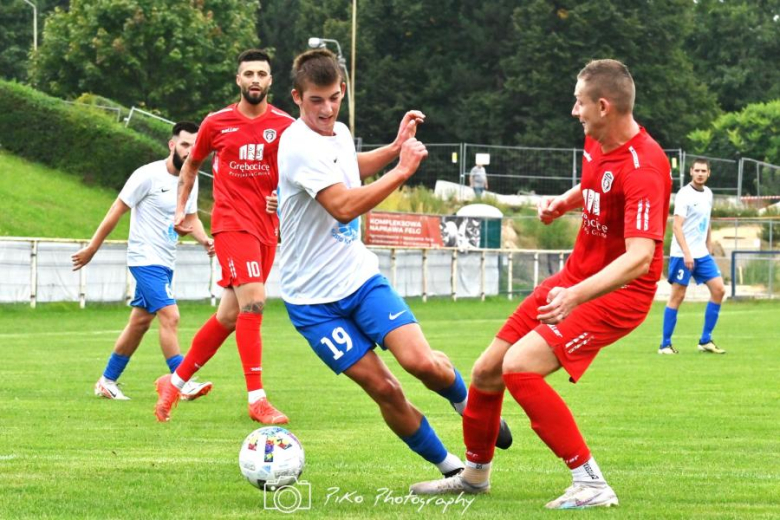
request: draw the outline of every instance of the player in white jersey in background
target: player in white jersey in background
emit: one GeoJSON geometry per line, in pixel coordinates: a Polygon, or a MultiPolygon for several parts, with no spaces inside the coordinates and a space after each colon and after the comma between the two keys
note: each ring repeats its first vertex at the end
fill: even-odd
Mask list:
{"type": "Polygon", "coordinates": [[[722,301],[725,295],[725,287],[720,271],[711,255],[711,214],[713,203],[712,191],[705,185],[710,175],[710,167],[708,161],[701,159],[696,159],[690,168],[691,182],[680,190],[675,197],[673,231],[674,235],[670,252],[668,280],[671,286],[671,293],[664,313],[662,341],[658,351],[659,354],[678,354],[672,343],[672,336],[676,325],[678,309],[684,300],[691,277],[699,284],[705,283],[710,291],[710,299],[706,307],[703,330],[698,345],[698,350],[705,353],[724,354],[725,350],[718,347],[712,340],[712,333],[717,322],[722,301]]]}
{"type": "MultiPolygon", "coordinates": [[[[450,402],[461,414],[467,397],[465,383],[446,355],[430,348],[411,310],[380,273],[377,258],[360,240],[359,217],[376,206],[415,173],[420,163],[427,155],[426,147],[413,136],[425,116],[419,111],[406,112],[394,143],[369,152],[357,154],[349,128],[336,120],[345,88],[335,56],[328,50],[316,49],[298,55],[293,64],[293,99],[300,109],[300,118],[289,127],[281,139],[279,151],[279,201],[281,229],[281,293],[292,322],[322,361],[337,374],[343,373],[361,387],[377,404],[389,428],[416,453],[436,466],[443,475],[453,475],[463,470],[460,458],[448,452],[424,416],[407,399],[398,381],[374,350],[377,344],[392,354],[404,369],[450,402]],[[375,182],[361,187],[361,181],[377,173],[397,157],[398,164],[375,182]]],[[[504,422],[497,444],[504,448],[511,444],[511,436],[504,422]]]]}
{"type": "MultiPolygon", "coordinates": [[[[72,255],[73,271],[78,270],[88,264],[124,214],[131,209],[130,228],[127,249],[127,264],[137,283],[129,320],[116,342],[103,374],[95,384],[94,391],[96,396],[119,400],[129,400],[116,383],[155,317],[158,317],[160,346],[170,371],[173,372],[182,361],[177,334],[179,311],[171,289],[176,250],[179,235],[172,225],[176,204],[179,172],[195,141],[198,129],[195,123],[181,122],[174,125],[168,145],[170,152],[167,158],[144,165],[133,172],[87,246],[72,255]]],[[[197,184],[188,201],[186,222],[192,229],[192,237],[204,247],[210,257],[214,254],[213,242],[207,235],[197,214],[197,184]]],[[[211,391],[211,383],[192,382],[183,393],[186,399],[192,400],[211,391]]]]}

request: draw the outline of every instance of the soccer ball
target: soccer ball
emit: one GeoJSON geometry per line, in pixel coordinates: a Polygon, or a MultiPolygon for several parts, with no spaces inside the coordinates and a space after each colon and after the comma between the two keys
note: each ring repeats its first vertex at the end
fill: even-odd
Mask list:
{"type": "Polygon", "coordinates": [[[268,489],[273,490],[279,487],[294,484],[302,472],[305,463],[304,450],[297,437],[284,428],[273,426],[260,428],[249,434],[244,441],[239,453],[239,466],[242,474],[252,485],[262,490],[268,489]]]}

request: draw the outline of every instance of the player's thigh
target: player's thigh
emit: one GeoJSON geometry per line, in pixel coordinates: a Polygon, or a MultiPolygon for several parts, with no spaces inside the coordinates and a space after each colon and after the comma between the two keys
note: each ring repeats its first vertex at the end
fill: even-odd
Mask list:
{"type": "Polygon", "coordinates": [[[149,312],[141,307],[132,307],[129,319],[129,324],[133,329],[144,332],[149,329],[150,326],[155,317],[155,314],[149,312]]]}
{"type": "Polygon", "coordinates": [[[667,281],[671,284],[678,284],[686,287],[688,286],[693,272],[687,268],[682,257],[670,257],[668,277],[667,281]]]}
{"type": "Polygon", "coordinates": [[[157,316],[161,327],[176,329],[180,319],[180,314],[178,305],[175,304],[169,305],[157,310],[157,316]]]}
{"type": "Polygon", "coordinates": [[[334,304],[306,305],[295,305],[286,303],[290,319],[296,329],[307,341],[314,352],[334,373],[339,374],[343,372],[353,365],[375,347],[375,343],[365,335],[355,323],[350,318],[339,315],[334,304]]]}
{"type": "Polygon", "coordinates": [[[136,282],[135,296],[130,305],[133,307],[141,308],[149,313],[154,314],[160,309],[170,305],[176,305],[171,285],[173,273],[171,269],[161,266],[154,265],[152,266],[133,266],[129,267],[130,271],[136,282]]]}
{"type": "Polygon", "coordinates": [[[275,253],[275,247],[268,246],[260,243],[258,239],[249,233],[241,232],[227,231],[219,233],[214,236],[214,242],[217,258],[220,265],[220,277],[217,283],[222,287],[239,286],[254,283],[264,284],[273,261],[275,253]]]}
{"type": "Polygon", "coordinates": [[[508,350],[504,358],[502,369],[503,373],[510,373],[527,372],[539,374],[545,376],[559,369],[561,365],[552,348],[542,336],[537,331],[531,331],[523,337],[508,350]]]}
{"type": "Polygon", "coordinates": [[[401,296],[392,288],[386,278],[380,274],[368,280],[360,289],[343,302],[345,310],[350,311],[354,321],[368,338],[383,348],[390,348],[387,342],[388,338],[393,342],[396,351],[405,348],[413,349],[418,352],[431,351],[411,309],[401,296]],[[410,342],[406,345],[402,344],[403,339],[410,342]],[[396,331],[400,333],[390,335],[396,331]]]}

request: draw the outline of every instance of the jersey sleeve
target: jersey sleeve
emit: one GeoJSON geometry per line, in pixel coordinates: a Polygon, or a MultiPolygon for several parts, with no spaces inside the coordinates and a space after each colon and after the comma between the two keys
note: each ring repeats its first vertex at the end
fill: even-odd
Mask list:
{"type": "Polygon", "coordinates": [[[186,204],[185,211],[186,214],[192,214],[197,212],[198,188],[199,183],[197,177],[196,178],[194,184],[186,204]]]}
{"type": "Polygon", "coordinates": [[[685,192],[685,187],[679,191],[675,197],[674,208],[674,215],[683,217],[687,219],[689,207],[689,202],[685,192]]]}
{"type": "Polygon", "coordinates": [[[126,182],[118,197],[129,207],[133,208],[145,197],[149,194],[152,188],[152,181],[151,176],[147,175],[143,171],[136,170],[126,182]]]}
{"type": "Polygon", "coordinates": [[[328,159],[321,154],[314,154],[304,157],[300,157],[301,161],[301,165],[296,170],[292,178],[292,182],[306,191],[312,198],[316,198],[317,194],[325,188],[344,181],[340,172],[332,168],[328,163],[328,159]]]}
{"type": "Polygon", "coordinates": [[[666,220],[664,194],[668,194],[667,182],[670,176],[652,168],[639,168],[628,173],[625,178],[623,187],[625,197],[624,238],[639,237],[650,238],[657,241],[663,241],[666,220]]]}
{"type": "Polygon", "coordinates": [[[197,135],[196,141],[190,153],[193,159],[197,161],[203,161],[213,150],[213,144],[212,139],[214,127],[213,120],[210,114],[203,121],[199,128],[197,135]]]}

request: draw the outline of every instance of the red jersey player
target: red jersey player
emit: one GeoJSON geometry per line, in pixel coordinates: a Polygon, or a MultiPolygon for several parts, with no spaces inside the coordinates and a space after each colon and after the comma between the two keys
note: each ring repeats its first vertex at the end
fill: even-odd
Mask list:
{"type": "Polygon", "coordinates": [[[274,200],[267,204],[278,184],[277,153],[280,136],[295,119],[269,104],[266,97],[272,82],[269,56],[263,50],[251,49],[239,55],[236,82],[242,92],[240,101],[206,117],[201,126],[200,133],[180,175],[178,201],[174,225],[182,232],[190,231],[183,226],[183,209],[198,170],[204,159],[213,151],[214,195],[215,202],[212,217],[212,231],[216,253],[221,267],[221,278],[218,283],[224,290],[218,310],[198,331],[184,360],[173,374],[162,376],[156,383],[159,396],[155,409],[158,421],[169,421],[171,408],[178,402],[181,388],[214,354],[234,329],[245,376],[249,403],[249,415],[253,420],[267,424],[282,424],[288,422],[288,418],[269,403],[262,385],[261,372],[262,345],[260,331],[265,300],[265,282],[272,266],[277,246],[278,224],[274,200]]]}
{"type": "Polygon", "coordinates": [[[468,465],[462,474],[450,478],[412,485],[413,494],[480,493],[489,490],[489,476],[505,388],[530,418],[532,429],[572,471],[573,483],[562,496],[546,504],[549,509],[562,509],[618,505],[618,500],[592,456],[565,402],[543,378],[563,367],[574,383],[581,377],[600,350],[628,334],[644,320],[651,307],[663,262],[663,240],[671,190],[670,166],[662,149],[633,118],[634,82],[626,66],[616,60],[591,61],[578,75],[572,116],[580,120],[586,137],[581,183],[559,197],[542,199],[537,212],[545,225],[573,209],[582,208],[582,223],[573,251],[562,271],[544,281],[515,311],[474,366],[463,423],[468,465]]]}

